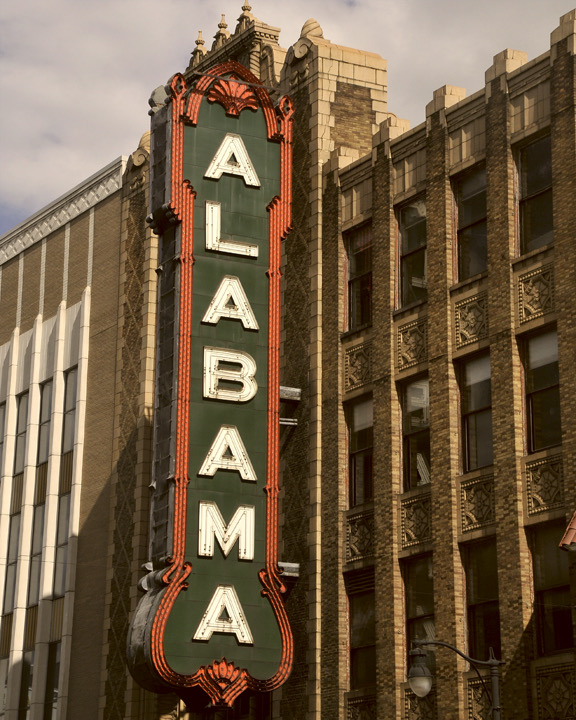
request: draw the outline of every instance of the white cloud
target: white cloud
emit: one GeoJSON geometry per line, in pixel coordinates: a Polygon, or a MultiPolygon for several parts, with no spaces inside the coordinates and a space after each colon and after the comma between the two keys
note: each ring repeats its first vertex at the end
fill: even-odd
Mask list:
{"type": "MultiPolygon", "coordinates": [[[[242,0],[224,0],[217,5],[211,0],[104,0],[88,3],[77,0],[52,0],[46,3],[29,0],[3,4],[0,17],[3,45],[0,55],[0,95],[3,99],[0,120],[0,233],[7,230],[120,155],[134,150],[142,133],[148,128],[147,101],[152,89],[186,67],[200,29],[209,48],[223,11],[232,32],[241,13],[242,0]]],[[[549,33],[557,26],[559,17],[572,8],[566,0],[487,0],[401,0],[295,0],[281,5],[265,0],[253,0],[252,11],[261,20],[282,29],[279,42],[285,47],[295,42],[306,19],[316,17],[331,42],[379,53],[388,60],[389,109],[414,124],[424,120],[424,109],[434,90],[445,84],[464,86],[470,95],[484,84],[484,71],[491,65],[493,55],[508,47],[527,51],[530,59],[549,48],[549,33]]]]}

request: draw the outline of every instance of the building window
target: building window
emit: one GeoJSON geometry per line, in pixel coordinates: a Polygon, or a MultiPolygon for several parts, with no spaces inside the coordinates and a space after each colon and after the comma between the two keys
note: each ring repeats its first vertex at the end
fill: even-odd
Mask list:
{"type": "Polygon", "coordinates": [[[426,245],[426,202],[424,197],[420,197],[401,207],[398,211],[398,219],[400,242],[400,266],[401,300],[402,305],[427,298],[427,268],[426,245]]]}
{"type": "Polygon", "coordinates": [[[349,503],[350,507],[371,501],[373,497],[373,410],[372,397],[360,399],[347,404],[346,411],[348,427],[349,453],[349,503]]]}
{"type": "Polygon", "coordinates": [[[38,451],[37,464],[40,465],[48,461],[49,449],[49,442],[51,418],[52,390],[52,380],[41,385],[40,390],[41,395],[40,410],[40,416],[38,436],[38,451]]]}
{"type": "Polygon", "coordinates": [[[66,569],[67,565],[70,507],[71,492],[67,492],[59,496],[58,512],[55,563],[53,585],[53,598],[63,597],[65,593],[66,569]]]}
{"type": "Polygon", "coordinates": [[[6,563],[6,575],[4,596],[3,611],[3,615],[13,612],[14,608],[16,573],[19,543],[19,536],[21,515],[20,511],[10,516],[8,545],[8,549],[6,563]]]}
{"type": "Polygon", "coordinates": [[[34,665],[34,651],[30,650],[23,653],[22,664],[22,669],[19,706],[18,716],[18,720],[28,720],[31,708],[31,699],[34,665]]]}
{"type": "Polygon", "coordinates": [[[375,685],[376,679],[376,658],[375,645],[376,641],[375,626],[375,611],[374,568],[369,568],[358,572],[346,574],[345,578],[346,590],[348,598],[349,626],[350,679],[350,690],[357,690],[375,685]]]}
{"type": "Polygon", "coordinates": [[[521,252],[526,253],[541,247],[552,242],[553,236],[552,191],[551,141],[549,134],[528,145],[521,148],[518,155],[520,195],[520,222],[521,252]]]}
{"type": "Polygon", "coordinates": [[[473,359],[463,364],[461,371],[461,402],[464,470],[466,472],[491,465],[493,460],[490,359],[487,354],[473,359]]]}
{"type": "MultiPolygon", "coordinates": [[[[417,557],[404,562],[403,567],[406,607],[406,623],[407,647],[410,651],[412,641],[416,639],[435,640],[434,610],[433,564],[431,555],[417,557]]],[[[429,654],[429,664],[433,663],[434,654],[433,652],[429,654]]]]}
{"type": "Polygon", "coordinates": [[[61,641],[53,642],[48,645],[48,655],[44,712],[43,720],[56,720],[58,711],[58,688],[60,664],[61,641]]]}
{"type": "Polygon", "coordinates": [[[493,648],[496,657],[501,658],[500,633],[500,620],[498,598],[498,588],[496,544],[493,540],[476,543],[465,546],[464,551],[466,574],[468,630],[470,656],[480,660],[486,660],[489,656],[489,647],[493,648]]]}
{"type": "Polygon", "coordinates": [[[560,401],[557,334],[555,330],[530,337],[527,342],[526,401],[528,417],[528,440],[529,452],[534,452],[561,443],[560,401]]]}
{"type": "Polygon", "coordinates": [[[462,176],[456,180],[454,186],[457,208],[458,227],[457,231],[458,259],[458,277],[461,281],[487,270],[487,237],[486,214],[486,174],[484,168],[479,168],[462,176]]]}
{"type": "Polygon", "coordinates": [[[348,329],[353,330],[370,324],[372,319],[372,249],[371,226],[365,225],[347,234],[346,239],[348,254],[348,270],[349,274],[348,287],[348,329]]]}
{"type": "Polygon", "coordinates": [[[5,583],[3,603],[3,616],[13,612],[14,608],[16,576],[16,572],[18,559],[18,553],[20,546],[20,535],[23,483],[23,474],[19,473],[13,480],[9,525],[8,546],[5,569],[5,583]]]}
{"type": "Polygon", "coordinates": [[[554,523],[534,529],[532,538],[533,544],[534,581],[538,645],[540,654],[554,653],[573,647],[572,615],[569,582],[569,559],[567,553],[561,551],[557,545],[565,529],[562,523],[554,523]]]}
{"type": "Polygon", "coordinates": [[[73,368],[65,373],[65,393],[62,444],[62,454],[65,454],[73,450],[74,444],[75,417],[76,409],[76,396],[77,374],[77,368],[73,368]]]}
{"type": "Polygon", "coordinates": [[[376,684],[375,669],[376,664],[375,647],[375,595],[373,590],[349,595],[350,635],[350,689],[353,690],[376,684]]]}
{"type": "Polygon", "coordinates": [[[406,384],[403,393],[403,457],[404,479],[404,491],[430,483],[430,442],[429,419],[429,387],[428,378],[421,378],[406,384]]]}
{"type": "Polygon", "coordinates": [[[28,404],[29,394],[26,392],[17,397],[17,420],[15,445],[14,475],[22,473],[24,469],[27,428],[28,404]]]}

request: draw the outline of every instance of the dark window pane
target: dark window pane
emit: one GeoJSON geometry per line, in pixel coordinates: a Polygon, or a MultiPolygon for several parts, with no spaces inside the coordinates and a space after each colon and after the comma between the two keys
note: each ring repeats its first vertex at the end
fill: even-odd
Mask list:
{"type": "Polygon", "coordinates": [[[40,577],[41,567],[41,556],[35,556],[31,558],[30,565],[29,587],[28,592],[28,607],[33,606],[38,604],[39,598],[40,577]]]}
{"type": "Polygon", "coordinates": [[[521,190],[523,196],[532,195],[541,191],[550,186],[552,182],[551,159],[551,140],[549,135],[548,135],[528,145],[521,150],[521,190]]]}
{"type": "Polygon", "coordinates": [[[528,342],[528,366],[526,374],[527,405],[529,433],[528,441],[530,453],[544,448],[559,444],[561,439],[560,394],[559,389],[557,336],[555,330],[531,337],[528,342]]]}
{"type": "Polygon", "coordinates": [[[373,442],[373,416],[372,397],[361,399],[347,405],[346,410],[349,438],[349,499],[350,507],[373,500],[373,475],[372,458],[373,452],[372,448],[373,442]]]}
{"type": "Polygon", "coordinates": [[[398,219],[400,238],[401,258],[400,262],[401,292],[401,301],[403,305],[418,300],[425,300],[427,295],[426,220],[426,206],[424,198],[419,198],[398,210],[398,219]]]}
{"type": "Polygon", "coordinates": [[[558,549],[558,541],[565,529],[564,524],[559,522],[538,527],[533,534],[534,583],[539,652],[543,654],[552,653],[573,647],[572,615],[569,582],[569,556],[558,549]]]}
{"type": "Polygon", "coordinates": [[[427,298],[427,278],[426,255],[426,249],[422,249],[402,258],[402,303],[405,304],[419,300],[423,300],[427,298]]]}
{"type": "Polygon", "coordinates": [[[459,279],[463,280],[476,274],[483,272],[487,269],[487,241],[486,218],[486,176],[484,168],[480,168],[468,173],[456,181],[455,185],[458,219],[458,263],[459,279]]]}
{"type": "Polygon", "coordinates": [[[349,272],[348,293],[349,315],[349,330],[371,323],[372,268],[371,227],[365,226],[350,233],[347,238],[349,272]]]}
{"type": "Polygon", "coordinates": [[[412,488],[430,483],[430,440],[429,429],[425,431],[406,436],[404,440],[404,490],[406,491],[412,488]]]}
{"type": "Polygon", "coordinates": [[[520,214],[521,248],[522,252],[529,252],[553,241],[553,236],[551,152],[551,145],[550,136],[546,136],[521,149],[519,154],[520,174],[520,214]]]}
{"type": "Polygon", "coordinates": [[[459,249],[459,279],[464,280],[487,270],[487,241],[486,222],[484,221],[461,230],[458,237],[459,249]]]}
{"type": "Polygon", "coordinates": [[[491,409],[467,415],[465,428],[466,436],[467,464],[467,470],[471,471],[475,469],[491,465],[493,461],[492,416],[491,409]]]}
{"type": "Polygon", "coordinates": [[[67,545],[65,545],[56,549],[53,593],[54,597],[63,597],[65,593],[65,580],[67,556],[67,545]]]}
{"type": "Polygon", "coordinates": [[[497,657],[500,658],[500,622],[498,600],[498,584],[496,546],[494,540],[470,544],[465,547],[466,584],[468,613],[468,626],[470,654],[475,658],[481,660],[488,660],[489,648],[492,647],[497,657]]]}
{"type": "Polygon", "coordinates": [[[349,286],[350,314],[350,329],[354,329],[367,324],[371,323],[371,307],[372,283],[371,272],[354,280],[350,281],[349,286]]]}
{"type": "Polygon", "coordinates": [[[431,556],[427,556],[417,558],[406,563],[405,572],[406,601],[407,613],[408,618],[413,618],[426,615],[433,615],[434,610],[433,601],[433,585],[432,562],[431,556]]]}
{"type": "Polygon", "coordinates": [[[573,636],[570,592],[568,587],[563,587],[540,592],[536,594],[536,600],[538,605],[541,652],[546,653],[556,652],[573,647],[573,636]]]}
{"type": "Polygon", "coordinates": [[[375,616],[374,591],[349,595],[350,631],[351,689],[368,686],[375,683],[375,616]]]}
{"type": "Polygon", "coordinates": [[[14,596],[15,590],[16,568],[16,564],[14,563],[6,566],[6,573],[5,588],[3,610],[4,615],[11,613],[14,609],[14,596]]]}
{"type": "Polygon", "coordinates": [[[49,643],[47,670],[46,688],[43,720],[57,720],[58,693],[58,684],[60,664],[60,656],[61,642],[49,643]]]}
{"type": "Polygon", "coordinates": [[[423,197],[399,209],[399,220],[401,243],[402,254],[406,254],[426,245],[426,205],[423,197]]]}
{"type": "Polygon", "coordinates": [[[480,660],[487,660],[489,657],[489,649],[493,648],[496,658],[501,659],[500,628],[500,619],[498,603],[494,601],[473,606],[469,608],[468,616],[470,653],[473,658],[480,660]]]}
{"type": "Polygon", "coordinates": [[[536,451],[561,443],[560,397],[559,386],[531,394],[530,399],[530,405],[529,409],[531,421],[531,450],[536,451]]]}
{"type": "Polygon", "coordinates": [[[522,248],[523,252],[529,252],[553,242],[552,190],[549,189],[543,193],[527,200],[522,204],[521,211],[521,220],[522,248]]]}

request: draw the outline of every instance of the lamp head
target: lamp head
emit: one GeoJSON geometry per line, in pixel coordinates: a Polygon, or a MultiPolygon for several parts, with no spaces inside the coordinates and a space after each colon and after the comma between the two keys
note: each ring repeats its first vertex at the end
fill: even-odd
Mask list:
{"type": "Polygon", "coordinates": [[[431,689],[432,685],[432,676],[426,663],[427,653],[420,648],[410,650],[409,655],[412,661],[409,668],[408,679],[409,685],[412,691],[418,697],[423,697],[427,696],[431,689]]]}

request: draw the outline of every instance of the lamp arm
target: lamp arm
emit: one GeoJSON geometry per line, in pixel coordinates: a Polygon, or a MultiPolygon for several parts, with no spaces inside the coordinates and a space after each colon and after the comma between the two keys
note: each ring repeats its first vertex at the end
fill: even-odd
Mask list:
{"type": "Polygon", "coordinates": [[[501,664],[505,664],[504,662],[495,658],[491,648],[491,656],[489,660],[485,661],[476,660],[468,656],[451,644],[441,641],[432,641],[420,639],[413,639],[412,644],[419,647],[426,646],[440,646],[445,647],[453,651],[460,656],[472,666],[476,673],[489,699],[493,710],[494,710],[494,702],[492,693],[489,692],[485,682],[479,671],[477,666],[483,666],[492,668],[496,668],[501,664]]]}

